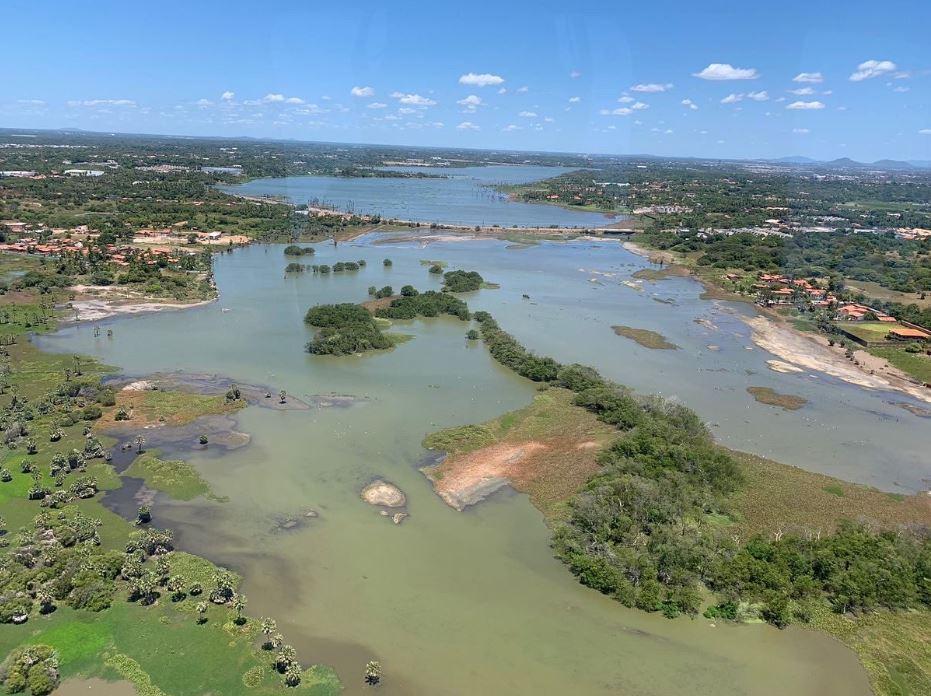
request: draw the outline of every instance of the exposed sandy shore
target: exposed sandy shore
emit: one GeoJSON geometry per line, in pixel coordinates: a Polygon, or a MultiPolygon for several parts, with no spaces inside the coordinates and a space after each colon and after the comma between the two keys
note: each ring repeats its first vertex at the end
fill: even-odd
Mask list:
{"type": "Polygon", "coordinates": [[[842,350],[830,347],[824,337],[804,334],[792,328],[763,316],[742,318],[753,330],[752,339],[757,345],[780,358],[784,362],[770,361],[770,368],[782,372],[787,371],[785,363],[808,370],[821,372],[868,389],[891,390],[903,392],[918,399],[931,403],[931,390],[914,383],[904,373],[890,365],[884,360],[861,350],[854,351],[854,358],[859,364],[845,358],[842,350]]]}
{"type": "Polygon", "coordinates": [[[186,309],[206,305],[216,300],[210,300],[188,303],[177,303],[149,301],[141,299],[136,300],[124,298],[120,299],[93,299],[77,300],[71,303],[73,313],[70,318],[76,321],[99,321],[110,317],[117,316],[186,309]]]}

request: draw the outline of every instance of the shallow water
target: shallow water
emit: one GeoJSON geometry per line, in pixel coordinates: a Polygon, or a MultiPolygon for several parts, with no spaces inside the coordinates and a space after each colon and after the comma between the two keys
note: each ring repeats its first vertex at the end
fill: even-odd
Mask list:
{"type": "Polygon", "coordinates": [[[670,621],[625,608],[578,585],[549,551],[549,530],[524,496],[503,492],[463,514],[445,506],[416,468],[426,454],[419,444],[425,434],[441,427],[484,420],[528,403],[536,387],[492,362],[483,346],[463,340],[468,325],[451,318],[397,324],[396,329],[416,336],[389,353],[346,358],[312,357],[301,350],[311,334],[301,321],[308,306],[322,302],[364,300],[368,285],[440,286],[419,260],[447,260],[452,267],[478,270],[501,289],[479,291],[468,298],[473,309],[489,309],[505,328],[538,352],[595,365],[607,375],[638,389],[678,397],[716,425],[715,432],[725,443],[853,480],[919,488],[931,465],[918,456],[927,422],[888,402],[906,398],[867,391],[817,375],[783,375],[766,369],[767,353],[751,347],[739,305],[699,300],[700,286],[688,279],[669,279],[637,291],[620,283],[646,263],[614,242],[545,243],[520,249],[495,240],[377,245],[375,235],[337,248],[319,244],[315,264],[365,258],[369,265],[358,273],[283,278],[282,246],[247,248],[215,260],[221,301],[193,310],[114,320],[114,338],[94,337],[91,325],[68,328],[39,342],[58,350],[90,353],[133,374],[175,370],[217,373],[245,382],[270,385],[313,403],[313,396],[332,392],[366,397],[351,407],[285,411],[249,407],[237,416],[237,429],[252,435],[251,444],[220,456],[194,452],[188,456],[226,503],[157,501],[154,520],[177,529],[180,545],[243,572],[250,614],[275,616],[303,659],[336,665],[350,693],[361,692],[361,672],[368,658],[383,662],[386,694],[565,693],[867,694],[865,676],[851,653],[824,635],[793,628],[713,626],[706,619],[670,621]],[[378,475],[404,489],[411,517],[398,527],[359,499],[359,490],[378,475]],[[611,332],[612,323],[657,330],[682,348],[675,351],[650,351],[611,332]],[[811,403],[794,413],[756,403],[744,390],[751,384],[807,397],[811,403]],[[279,527],[282,517],[296,517],[304,523],[287,532],[279,527]],[[708,318],[716,329],[694,323],[694,318],[708,318]],[[676,304],[655,303],[653,293],[676,304]],[[320,517],[301,517],[312,508],[320,517]]]}
{"type": "Polygon", "coordinates": [[[490,185],[528,183],[574,170],[557,167],[525,166],[489,166],[485,167],[444,168],[419,167],[415,168],[396,167],[391,169],[437,175],[445,178],[345,178],[321,176],[304,176],[258,179],[241,184],[219,187],[224,191],[238,195],[261,196],[282,196],[297,204],[316,202],[330,208],[367,214],[378,214],[385,218],[460,225],[498,225],[502,227],[542,227],[557,226],[587,228],[604,227],[623,218],[598,213],[570,210],[551,205],[516,202],[493,190],[490,185]]]}

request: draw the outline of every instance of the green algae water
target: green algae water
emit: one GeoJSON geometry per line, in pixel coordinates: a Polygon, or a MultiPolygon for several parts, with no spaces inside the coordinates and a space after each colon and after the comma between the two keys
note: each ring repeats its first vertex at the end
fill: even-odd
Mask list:
{"type": "Polygon", "coordinates": [[[159,371],[206,372],[282,390],[306,401],[324,393],[355,396],[350,406],[283,411],[251,407],[237,414],[237,429],[252,435],[250,445],[221,455],[211,450],[177,452],[197,467],[224,503],[199,499],[182,504],[159,496],[153,508],[156,523],[174,528],[180,546],[242,573],[251,616],[272,615],[304,661],[333,664],[350,694],[363,693],[362,670],[370,658],[383,663],[385,694],[869,694],[866,676],[851,652],[825,635],[799,628],[721,625],[702,618],[670,620],[629,609],[579,585],[549,550],[549,529],[524,496],[503,491],[461,514],[444,505],[417,468],[429,454],[419,445],[424,435],[442,427],[482,421],[529,403],[537,386],[496,365],[481,344],[464,340],[468,325],[451,318],[396,323],[393,329],[415,337],[390,352],[340,358],[312,356],[302,350],[311,333],[301,319],[313,303],[366,300],[368,285],[439,287],[420,260],[446,260],[451,267],[478,271],[502,288],[465,295],[473,309],[487,309],[526,345],[563,361],[578,360],[642,391],[661,391],[696,408],[726,443],[849,478],[918,487],[928,471],[913,471],[921,444],[921,419],[894,405],[892,395],[869,392],[818,376],[773,374],[764,367],[768,354],[752,349],[734,306],[699,300],[700,287],[688,279],[669,279],[655,289],[674,304],[661,304],[621,282],[646,264],[614,243],[550,243],[518,248],[500,241],[416,238],[386,245],[384,236],[372,235],[347,245],[318,245],[314,264],[365,258],[368,266],[356,273],[284,276],[282,246],[252,247],[216,258],[219,302],[189,311],[113,320],[113,338],[94,337],[91,325],[72,327],[40,341],[53,349],[92,354],[134,376],[159,371]],[[410,517],[397,526],[359,498],[359,491],[376,476],[392,482],[407,494],[410,517]],[[804,409],[779,415],[744,392],[749,380],[810,399],[804,409]],[[612,333],[616,323],[656,330],[681,347],[679,351],[649,351],[612,333]],[[875,434],[872,447],[890,452],[879,472],[868,451],[844,444],[869,427],[875,434]],[[713,340],[694,318],[712,317],[713,340]],[[846,456],[828,456],[839,447],[846,456]]]}

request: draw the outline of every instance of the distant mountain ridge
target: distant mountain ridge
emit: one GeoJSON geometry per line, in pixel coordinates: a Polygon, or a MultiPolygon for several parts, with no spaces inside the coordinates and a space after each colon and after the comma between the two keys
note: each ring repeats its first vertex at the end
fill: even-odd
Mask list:
{"type": "Polygon", "coordinates": [[[803,164],[845,168],[872,168],[909,170],[910,169],[926,169],[931,168],[931,160],[911,160],[905,161],[901,160],[883,159],[872,162],[861,162],[845,157],[827,161],[819,160],[804,156],[788,156],[778,158],[761,160],[769,163],[790,164],[803,164]]]}

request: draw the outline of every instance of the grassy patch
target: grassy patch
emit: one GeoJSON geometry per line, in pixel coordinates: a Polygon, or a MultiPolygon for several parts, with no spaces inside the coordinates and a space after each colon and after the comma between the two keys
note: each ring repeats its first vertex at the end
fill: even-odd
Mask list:
{"type": "Polygon", "coordinates": [[[206,395],[189,392],[153,390],[135,391],[122,390],[116,394],[117,405],[105,414],[102,421],[109,424],[115,423],[115,415],[121,408],[130,415],[130,421],[134,426],[158,423],[165,423],[176,426],[188,424],[201,417],[233,412],[244,406],[245,402],[241,400],[227,401],[224,395],[206,395]]]}
{"type": "Polygon", "coordinates": [[[632,278],[654,282],[659,281],[667,278],[688,276],[690,273],[686,267],[673,264],[660,268],[644,268],[637,271],[632,274],[632,278]]]}
{"type": "Polygon", "coordinates": [[[812,625],[833,635],[855,651],[868,674],[875,693],[887,696],[901,696],[931,693],[931,641],[927,640],[931,632],[931,612],[890,613],[883,611],[860,615],[853,617],[832,613],[825,607],[820,607],[813,614],[812,625]]]}
{"type": "Polygon", "coordinates": [[[807,399],[794,395],[786,394],[782,394],[768,387],[751,386],[747,388],[747,392],[751,394],[757,402],[768,405],[776,406],[786,410],[798,410],[808,403],[807,399]]]}
{"type": "Polygon", "coordinates": [[[551,521],[562,515],[563,505],[599,468],[596,459],[598,452],[618,435],[615,429],[601,422],[590,412],[573,404],[574,394],[566,389],[551,387],[537,394],[530,405],[479,425],[469,425],[440,431],[425,438],[423,446],[446,451],[450,454],[443,463],[431,471],[431,477],[438,480],[455,468],[462,457],[478,454],[485,448],[508,444],[519,445],[530,442],[542,443],[545,447],[534,452],[509,480],[514,488],[528,494],[533,504],[551,521]]]}
{"type": "Polygon", "coordinates": [[[868,349],[870,353],[885,359],[894,366],[923,383],[931,383],[931,356],[918,353],[908,353],[904,349],[891,347],[877,347],[868,349]]]}
{"type": "Polygon", "coordinates": [[[850,483],[741,452],[732,452],[746,479],[746,485],[734,498],[734,509],[737,517],[736,528],[744,539],[755,533],[770,535],[779,530],[809,530],[826,534],[832,532],[840,520],[868,520],[880,527],[889,528],[910,524],[931,525],[931,507],[927,503],[927,496],[915,495],[894,497],[885,492],[866,486],[850,483]]]}
{"type": "Polygon", "coordinates": [[[145,453],[135,459],[131,465],[126,471],[126,475],[143,479],[150,488],[164,493],[176,500],[186,501],[201,496],[213,497],[208,485],[193,466],[183,461],[168,461],[160,459],[153,453],[145,453]]]}
{"type": "Polygon", "coordinates": [[[890,329],[897,325],[889,323],[863,321],[865,322],[838,322],[837,326],[844,331],[865,341],[872,342],[881,342],[885,341],[890,329]]]}
{"type": "Polygon", "coordinates": [[[649,330],[635,328],[621,325],[611,326],[616,334],[632,340],[645,348],[654,349],[678,349],[677,345],[668,341],[662,334],[649,330]]]}

